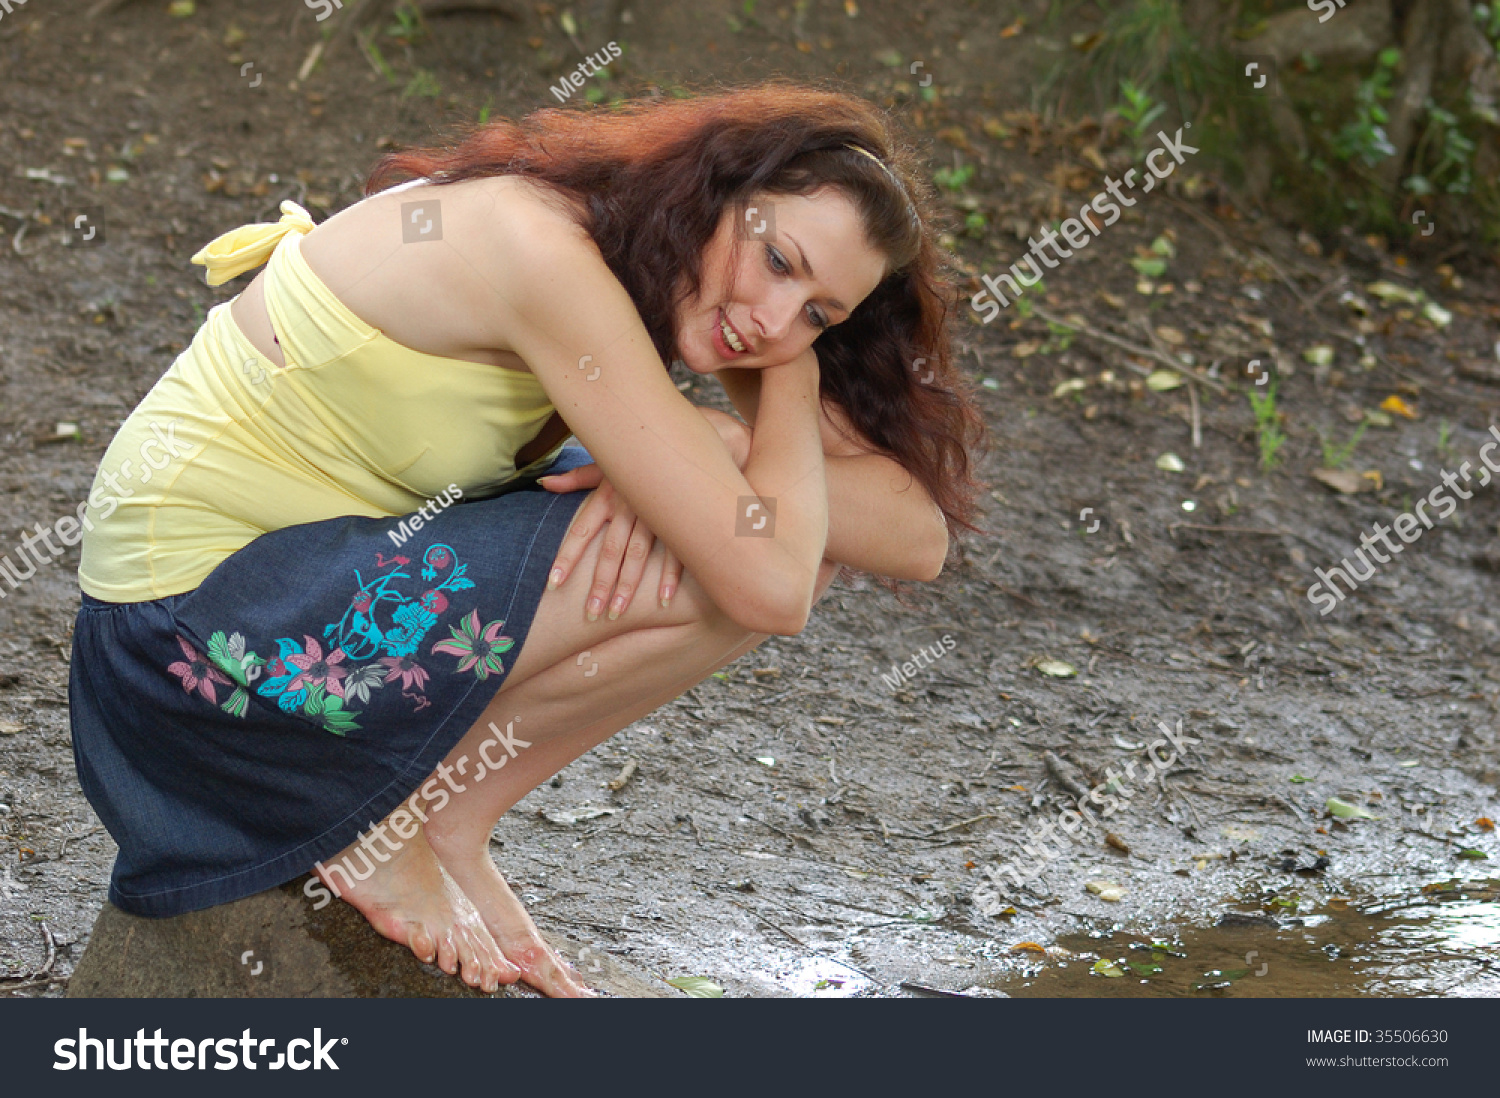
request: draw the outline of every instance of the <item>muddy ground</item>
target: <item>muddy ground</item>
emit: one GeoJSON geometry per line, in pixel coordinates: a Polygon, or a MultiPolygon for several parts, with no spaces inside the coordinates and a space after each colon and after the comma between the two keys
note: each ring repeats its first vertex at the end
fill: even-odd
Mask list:
{"type": "MultiPolygon", "coordinates": [[[[1352,553],[1361,531],[1406,509],[1476,454],[1500,408],[1494,385],[1500,280],[1477,243],[1437,236],[1412,254],[1346,232],[1315,240],[1240,205],[1216,186],[1213,165],[1192,163],[1049,277],[1032,304],[1091,329],[1066,331],[1014,305],[988,326],[966,307],[953,326],[993,434],[983,527],[941,579],[898,600],[865,577],[842,578],[801,636],[776,639],[573,765],[499,824],[494,854],[540,922],[663,976],[706,975],[735,995],[1090,994],[1106,995],[1489,994],[1500,992],[1495,836],[1500,634],[1496,488],[1483,488],[1324,618],[1305,595],[1314,571],[1352,553]],[[1020,849],[1043,822],[1130,764],[1122,809],[1051,856],[1025,887],[986,888],[985,868],[1036,861],[1020,849]],[[1262,470],[1243,368],[1253,358],[1280,367],[1281,465],[1262,470]],[[1346,494],[1310,475],[1372,412],[1379,413],[1345,462],[1346,494]],[[1159,392],[1141,378],[1185,351],[1209,380],[1159,392]],[[1146,761],[1146,747],[1177,722],[1194,743],[1162,773],[1146,761]],[[1378,280],[1425,293],[1433,310],[1365,289],[1378,280]],[[944,654],[894,686],[894,668],[924,648],[944,654]],[[587,805],[613,811],[561,825],[538,813],[587,805]],[[1330,797],[1378,818],[1332,819],[1330,797]],[[618,793],[605,787],[631,759],[639,769],[618,793]]],[[[830,80],[892,107],[943,169],[977,169],[948,199],[965,277],[1006,268],[1040,225],[1078,207],[1139,155],[1095,119],[1032,114],[1036,74],[1078,28],[1048,23],[1044,4],[678,3],[578,6],[572,36],[551,4],[429,18],[425,35],[379,20],[376,53],[338,30],[352,3],[321,27],[303,2],[201,0],[190,15],[142,0],[90,19],[93,0],[33,0],[0,19],[0,420],[5,553],[31,528],[77,508],[113,431],[234,285],[210,290],[186,258],[211,237],[296,199],[321,219],[358,199],[361,176],[384,147],[422,142],[447,124],[554,104],[549,86],[612,38],[626,51],[600,95],[734,83],[771,73],[830,80]],[[72,241],[64,228],[81,209],[104,219],[104,241],[72,241]],[[324,30],[332,34],[320,64],[298,77],[324,30]]],[[[77,788],[67,733],[66,665],[76,593],[76,549],[0,603],[0,975],[24,977],[45,967],[44,922],[60,949],[46,978],[2,984],[20,995],[61,995],[105,895],[114,847],[77,788]]],[[[700,403],[722,401],[709,381],[688,391],[700,403]]]]}

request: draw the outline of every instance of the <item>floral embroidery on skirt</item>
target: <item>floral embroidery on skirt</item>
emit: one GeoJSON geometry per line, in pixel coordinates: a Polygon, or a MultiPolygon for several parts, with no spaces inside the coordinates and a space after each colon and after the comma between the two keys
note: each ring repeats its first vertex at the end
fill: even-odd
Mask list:
{"type": "MultiPolygon", "coordinates": [[[[436,543],[423,552],[420,583],[411,583],[410,557],[376,555],[375,572],[368,581],[355,569],[356,589],[340,619],[324,626],[321,640],[304,633],[301,643],[289,637],[276,638],[277,654],[269,659],[247,649],[247,639],[239,632],[215,631],[210,637],[206,656],[181,634],[176,637],[184,658],[168,666],[189,694],[197,693],[233,716],[245,717],[251,688],[260,696],[275,698],[282,711],[306,715],[337,736],[361,728],[356,719],[376,692],[393,685],[419,711],[430,705],[425,689],[433,672],[417,659],[426,637],[450,608],[449,594],[475,587],[452,547],[436,543]],[[221,704],[218,687],[232,688],[221,704]],[[402,593],[406,589],[423,588],[417,596],[402,593]]],[[[443,654],[459,658],[451,673],[474,673],[480,681],[505,670],[500,656],[514,647],[514,639],[501,634],[505,621],[482,622],[477,609],[471,609],[456,625],[448,624],[449,637],[430,645],[427,655],[443,654]]]]}

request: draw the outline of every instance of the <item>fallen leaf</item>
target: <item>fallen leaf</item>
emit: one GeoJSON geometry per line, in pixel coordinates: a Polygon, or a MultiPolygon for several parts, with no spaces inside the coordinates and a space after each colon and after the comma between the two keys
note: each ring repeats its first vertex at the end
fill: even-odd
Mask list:
{"type": "Polygon", "coordinates": [[[1167,268],[1166,261],[1160,258],[1134,257],[1130,261],[1131,266],[1141,275],[1147,278],[1160,278],[1165,272],[1167,268]]]}
{"type": "Polygon", "coordinates": [[[1026,941],[1014,945],[1010,947],[1010,952],[1033,952],[1045,954],[1047,952],[1044,947],[1034,942],[1026,941]]]}
{"type": "Polygon", "coordinates": [[[1048,659],[1039,662],[1036,667],[1044,676],[1063,678],[1075,676],[1077,672],[1075,667],[1065,661],[1048,659]]]}
{"type": "Polygon", "coordinates": [[[1125,896],[1125,890],[1118,883],[1102,880],[1090,880],[1084,885],[1087,891],[1098,896],[1102,900],[1108,902],[1118,902],[1125,896]]]}
{"type": "Polygon", "coordinates": [[[1329,798],[1325,805],[1326,810],[1333,816],[1345,819],[1376,819],[1380,818],[1359,807],[1335,798],[1329,798]]]}
{"type": "Polygon", "coordinates": [[[1353,470],[1336,470],[1320,468],[1312,472],[1312,477],[1327,486],[1343,494],[1356,494],[1362,491],[1372,490],[1372,485],[1359,473],[1353,470]]]}
{"type": "Polygon", "coordinates": [[[1187,339],[1186,335],[1178,329],[1168,326],[1158,326],[1155,333],[1166,343],[1176,346],[1186,343],[1187,339]]]}
{"type": "Polygon", "coordinates": [[[1040,349],[1041,345],[1038,341],[1024,341],[1013,346],[1010,352],[1013,357],[1021,358],[1028,357],[1036,353],[1040,349]]]}
{"type": "Polygon", "coordinates": [[[1385,280],[1381,280],[1366,286],[1368,292],[1383,302],[1396,302],[1413,305],[1418,304],[1422,301],[1424,295],[1419,291],[1414,291],[1385,280]]]}
{"type": "Polygon", "coordinates": [[[1179,473],[1185,471],[1185,465],[1180,457],[1171,452],[1167,452],[1157,458],[1155,464],[1157,468],[1168,472],[1179,473]]]}
{"type": "Polygon", "coordinates": [[[1150,246],[1150,251],[1156,255],[1168,258],[1175,257],[1176,253],[1175,245],[1171,237],[1164,233],[1156,238],[1150,246]]]}
{"type": "Polygon", "coordinates": [[[1071,393],[1081,391],[1087,387],[1087,380],[1080,378],[1075,378],[1063,382],[1056,386],[1052,394],[1054,398],[1061,398],[1071,393]]]}
{"type": "Polygon", "coordinates": [[[1475,820],[1476,826],[1483,830],[1488,831],[1494,830],[1495,826],[1494,822],[1490,819],[1486,817],[1481,817],[1475,820]]]}
{"type": "Polygon", "coordinates": [[[1481,850],[1470,848],[1459,852],[1458,857],[1466,859],[1479,860],[1488,860],[1488,855],[1481,850]]]}
{"type": "Polygon", "coordinates": [[[24,730],[22,725],[11,722],[0,722],[0,736],[9,736],[18,734],[24,730]]]}
{"type": "Polygon", "coordinates": [[[1105,959],[1099,959],[1092,967],[1092,971],[1096,974],[1111,978],[1124,977],[1125,971],[1119,967],[1112,961],[1105,959]]]}
{"type": "Polygon", "coordinates": [[[774,757],[766,756],[755,757],[755,761],[772,768],[775,765],[776,761],[774,757]]]}
{"type": "Polygon", "coordinates": [[[1123,839],[1113,832],[1106,832],[1105,841],[1107,845],[1128,855],[1130,853],[1130,849],[1123,839]]]}
{"type": "Polygon", "coordinates": [[[1452,321],[1453,314],[1435,302],[1429,301],[1422,306],[1421,315],[1439,329],[1447,327],[1452,321]]]}
{"type": "Polygon", "coordinates": [[[1382,410],[1403,416],[1404,418],[1413,419],[1417,418],[1417,414],[1410,404],[1398,395],[1393,394],[1384,399],[1379,406],[1382,410]]]}
{"type": "Polygon", "coordinates": [[[1298,774],[1290,777],[1289,781],[1294,784],[1301,784],[1310,782],[1314,779],[1298,774]]]}
{"type": "Polygon", "coordinates": [[[689,997],[704,998],[719,998],[725,995],[724,989],[706,977],[685,976],[666,979],[666,983],[685,992],[689,997]]]}
{"type": "Polygon", "coordinates": [[[1160,369],[1152,373],[1146,380],[1147,387],[1153,391],[1161,392],[1170,391],[1180,387],[1185,383],[1180,374],[1170,370],[1160,369]]]}
{"type": "Polygon", "coordinates": [[[1025,22],[1025,18],[1018,18],[1015,22],[999,31],[999,38],[1006,39],[1014,37],[1020,34],[1024,28],[1025,22]]]}
{"type": "Polygon", "coordinates": [[[1334,359],[1334,350],[1331,345],[1323,344],[1318,344],[1305,349],[1302,353],[1305,360],[1315,366],[1323,366],[1331,364],[1334,359]]]}

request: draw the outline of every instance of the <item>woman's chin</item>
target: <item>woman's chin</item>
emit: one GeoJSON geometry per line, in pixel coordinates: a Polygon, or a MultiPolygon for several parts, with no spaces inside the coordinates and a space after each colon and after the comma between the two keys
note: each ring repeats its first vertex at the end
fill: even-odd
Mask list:
{"type": "Polygon", "coordinates": [[[700,352],[683,356],[681,360],[688,370],[701,376],[707,376],[713,374],[725,364],[715,355],[700,352]]]}

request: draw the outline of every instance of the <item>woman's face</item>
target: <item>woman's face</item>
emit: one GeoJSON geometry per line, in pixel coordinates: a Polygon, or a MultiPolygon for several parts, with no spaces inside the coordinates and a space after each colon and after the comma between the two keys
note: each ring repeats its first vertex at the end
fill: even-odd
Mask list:
{"type": "Polygon", "coordinates": [[[824,188],[804,196],[777,196],[726,210],[705,251],[700,292],[678,306],[678,351],[686,366],[698,374],[711,374],[724,367],[757,368],[787,363],[807,349],[824,329],[845,320],[886,274],[886,257],[867,243],[861,219],[853,202],[837,189],[824,188]]]}

